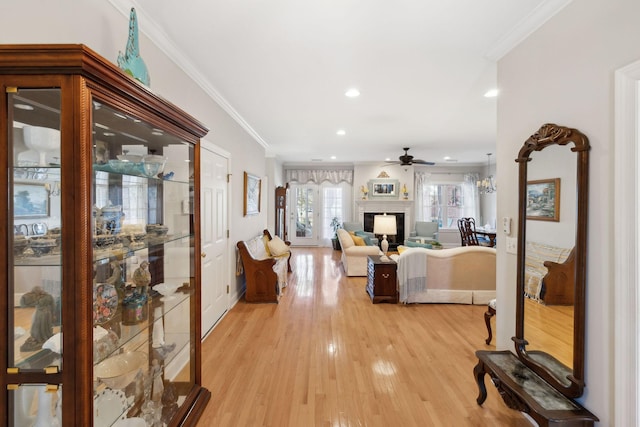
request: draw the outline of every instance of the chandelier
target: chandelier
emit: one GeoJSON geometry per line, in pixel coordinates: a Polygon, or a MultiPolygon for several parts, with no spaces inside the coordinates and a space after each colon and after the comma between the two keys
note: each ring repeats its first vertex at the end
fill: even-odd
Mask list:
{"type": "Polygon", "coordinates": [[[491,172],[491,168],[490,157],[493,153],[487,153],[488,172],[488,176],[486,178],[477,181],[477,186],[480,194],[488,194],[496,192],[497,190],[495,183],[495,179],[491,172]]]}

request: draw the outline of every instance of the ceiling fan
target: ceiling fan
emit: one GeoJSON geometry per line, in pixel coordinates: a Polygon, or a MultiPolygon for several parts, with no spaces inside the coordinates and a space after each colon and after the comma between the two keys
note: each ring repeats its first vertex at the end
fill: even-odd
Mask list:
{"type": "Polygon", "coordinates": [[[410,166],[414,164],[427,165],[434,165],[436,163],[418,159],[414,159],[413,156],[408,154],[408,150],[411,148],[403,148],[406,154],[399,156],[399,161],[389,162],[389,165],[393,164],[397,164],[401,166],[410,166]]]}

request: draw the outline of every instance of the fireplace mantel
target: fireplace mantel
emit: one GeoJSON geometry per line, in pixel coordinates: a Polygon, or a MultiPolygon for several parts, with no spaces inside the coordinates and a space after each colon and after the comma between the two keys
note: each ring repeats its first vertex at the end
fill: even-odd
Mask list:
{"type": "Polygon", "coordinates": [[[413,210],[414,202],[411,200],[356,200],[355,204],[357,213],[357,220],[362,224],[364,224],[364,212],[404,213],[405,231],[405,236],[409,236],[409,232],[413,230],[413,210]]]}

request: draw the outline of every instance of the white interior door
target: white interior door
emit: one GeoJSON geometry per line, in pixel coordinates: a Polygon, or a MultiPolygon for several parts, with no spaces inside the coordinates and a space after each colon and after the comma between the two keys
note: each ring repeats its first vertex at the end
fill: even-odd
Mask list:
{"type": "Polygon", "coordinates": [[[305,246],[319,246],[319,233],[320,229],[318,204],[318,185],[293,185],[290,192],[291,197],[290,214],[289,237],[292,245],[305,246]]]}
{"type": "Polygon", "coordinates": [[[201,151],[201,160],[200,164],[201,176],[201,243],[202,301],[201,305],[202,313],[202,338],[206,335],[227,310],[229,306],[228,284],[229,276],[228,271],[227,202],[227,177],[229,166],[227,158],[208,149],[203,145],[201,151]]]}

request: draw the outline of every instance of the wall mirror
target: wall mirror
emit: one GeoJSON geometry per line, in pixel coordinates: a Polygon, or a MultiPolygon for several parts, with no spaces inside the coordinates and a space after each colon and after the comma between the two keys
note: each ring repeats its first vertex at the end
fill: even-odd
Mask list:
{"type": "Polygon", "coordinates": [[[518,358],[562,394],[570,398],[581,397],[584,387],[584,353],[585,295],[589,143],[587,137],[578,130],[546,123],[524,143],[516,160],[519,164],[519,219],[517,286],[516,334],[513,338],[518,358]]]}

